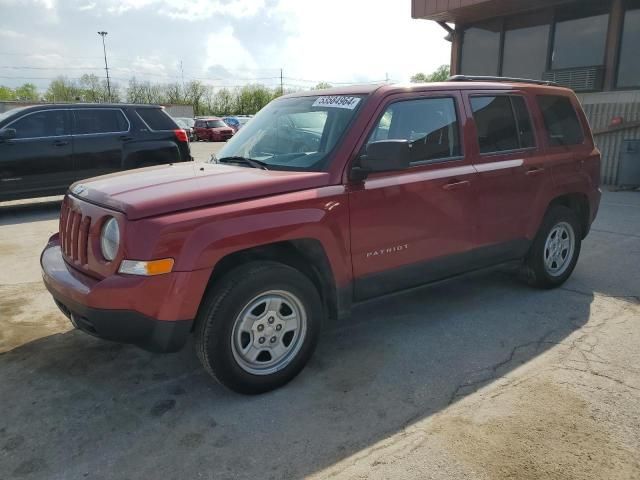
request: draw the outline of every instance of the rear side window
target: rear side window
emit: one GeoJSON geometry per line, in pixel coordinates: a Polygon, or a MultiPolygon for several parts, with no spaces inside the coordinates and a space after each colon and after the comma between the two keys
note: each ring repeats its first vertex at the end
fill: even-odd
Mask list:
{"type": "Polygon", "coordinates": [[[137,113],[151,130],[172,130],[176,129],[176,125],[169,115],[159,108],[140,108],[136,109],[137,113]]]}
{"type": "Polygon", "coordinates": [[[391,139],[405,139],[411,142],[412,162],[416,162],[456,157],[460,155],[459,130],[454,98],[429,98],[423,99],[401,101],[391,104],[383,114],[369,139],[369,142],[391,139]]]}
{"type": "Polygon", "coordinates": [[[75,119],[75,123],[74,134],[92,134],[125,132],[129,130],[129,125],[127,120],[121,110],[113,109],[78,109],[74,111],[75,119]]]}
{"type": "Polygon", "coordinates": [[[575,110],[569,98],[562,96],[557,96],[546,95],[537,97],[538,103],[543,116],[550,144],[555,146],[560,145],[572,145],[581,144],[584,140],[584,135],[575,110]]]}
{"type": "Polygon", "coordinates": [[[493,153],[528,148],[534,146],[534,141],[529,114],[523,98],[518,96],[500,95],[502,96],[475,96],[470,99],[474,119],[477,129],[480,154],[493,153]]]}
{"type": "Polygon", "coordinates": [[[10,124],[9,127],[16,130],[16,138],[20,139],[58,136],[69,135],[69,131],[67,119],[67,112],[63,110],[45,110],[36,113],[30,114],[10,124]]]}

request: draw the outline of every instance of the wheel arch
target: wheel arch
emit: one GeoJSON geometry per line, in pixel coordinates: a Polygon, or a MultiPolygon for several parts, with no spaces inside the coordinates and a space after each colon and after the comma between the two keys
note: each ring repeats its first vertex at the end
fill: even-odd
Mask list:
{"type": "Polygon", "coordinates": [[[580,223],[581,231],[581,239],[584,239],[588,233],[590,228],[590,209],[588,197],[583,193],[569,193],[560,195],[551,200],[545,212],[545,215],[552,208],[557,205],[561,205],[571,209],[576,215],[580,223]]]}
{"type": "Polygon", "coordinates": [[[327,315],[331,318],[342,318],[350,308],[350,297],[344,292],[338,289],[330,262],[322,244],[319,240],[311,238],[300,238],[256,246],[230,253],[219,260],[214,267],[208,282],[203,299],[218,279],[237,267],[243,264],[253,261],[267,260],[274,261],[287,265],[301,272],[311,280],[318,290],[322,299],[327,315]]]}

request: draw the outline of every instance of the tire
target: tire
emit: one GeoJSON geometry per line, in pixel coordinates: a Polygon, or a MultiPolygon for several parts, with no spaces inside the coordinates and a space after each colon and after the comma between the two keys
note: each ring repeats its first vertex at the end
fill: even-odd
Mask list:
{"type": "Polygon", "coordinates": [[[304,367],[310,358],[317,344],[323,312],[320,296],[314,284],[303,274],[294,268],[272,261],[250,262],[229,272],[207,293],[196,320],[195,335],[196,352],[206,371],[222,384],[234,391],[244,394],[259,394],[278,388],[293,379],[304,367]]]}
{"type": "Polygon", "coordinates": [[[575,267],[580,253],[582,233],[579,220],[573,210],[561,205],[555,205],[546,213],[541,226],[525,259],[526,277],[529,284],[536,287],[548,289],[560,286],[568,279],[575,267]]]}

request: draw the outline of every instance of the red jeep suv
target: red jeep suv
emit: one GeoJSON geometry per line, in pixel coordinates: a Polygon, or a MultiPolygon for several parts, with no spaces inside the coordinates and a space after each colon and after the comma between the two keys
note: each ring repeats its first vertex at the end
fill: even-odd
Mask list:
{"type": "Polygon", "coordinates": [[[234,134],[234,130],[225,123],[222,119],[214,117],[209,118],[201,118],[195,120],[194,129],[194,133],[196,140],[215,141],[228,141],[234,134]]]}
{"type": "Polygon", "coordinates": [[[207,371],[230,389],[245,393],[260,393],[282,386],[300,372],[313,353],[323,318],[346,318],[353,304],[381,295],[508,262],[518,262],[530,284],[546,289],[561,285],[574,270],[582,243],[598,211],[600,158],[584,114],[573,91],[540,82],[454,77],[449,82],[393,86],[358,86],[322,91],[302,92],[273,100],[207,164],[188,163],[153,167],[83,181],[72,185],[62,204],[59,232],[51,237],[41,257],[44,282],[60,309],[76,327],[97,337],[135,344],[152,351],[176,351],[193,333],[197,353],[207,371]]]}

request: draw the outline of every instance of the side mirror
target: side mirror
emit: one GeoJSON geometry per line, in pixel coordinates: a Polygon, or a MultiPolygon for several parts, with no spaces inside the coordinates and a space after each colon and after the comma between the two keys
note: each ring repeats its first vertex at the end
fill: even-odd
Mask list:
{"type": "Polygon", "coordinates": [[[387,140],[371,142],[367,146],[366,153],[359,158],[356,165],[352,168],[351,175],[351,179],[355,181],[360,181],[365,179],[369,173],[376,172],[382,172],[403,170],[409,168],[411,157],[411,145],[409,141],[405,139],[387,140]]]}
{"type": "Polygon", "coordinates": [[[6,128],[1,130],[0,131],[0,140],[8,140],[16,137],[17,131],[13,128],[6,128]]]}

